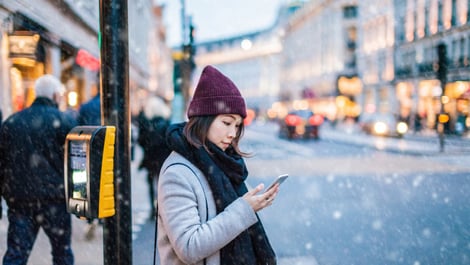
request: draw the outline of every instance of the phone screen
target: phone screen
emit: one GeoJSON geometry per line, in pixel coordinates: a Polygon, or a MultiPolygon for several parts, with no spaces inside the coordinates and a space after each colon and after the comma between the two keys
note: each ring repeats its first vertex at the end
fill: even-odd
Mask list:
{"type": "Polygon", "coordinates": [[[70,141],[70,163],[72,175],[72,198],[79,199],[87,199],[87,181],[86,158],[86,145],[85,141],[70,141]]]}
{"type": "Polygon", "coordinates": [[[270,184],[266,190],[266,191],[270,189],[277,183],[281,184],[282,183],[288,178],[288,174],[284,174],[279,176],[273,181],[274,182],[270,184]]]}

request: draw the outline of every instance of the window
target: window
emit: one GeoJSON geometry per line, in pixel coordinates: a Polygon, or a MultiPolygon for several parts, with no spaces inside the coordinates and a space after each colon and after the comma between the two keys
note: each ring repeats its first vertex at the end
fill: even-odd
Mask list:
{"type": "Polygon", "coordinates": [[[358,11],[357,6],[345,6],[343,10],[343,17],[346,18],[356,18],[358,15],[358,11]]]}

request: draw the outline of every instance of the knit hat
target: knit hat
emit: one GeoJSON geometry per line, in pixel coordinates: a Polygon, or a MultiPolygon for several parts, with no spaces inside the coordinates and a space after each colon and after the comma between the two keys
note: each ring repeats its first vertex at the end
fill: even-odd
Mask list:
{"type": "Polygon", "coordinates": [[[188,109],[188,117],[209,115],[230,114],[239,114],[242,118],[246,118],[246,109],[245,102],[238,89],[234,83],[227,77],[220,72],[215,68],[211,66],[206,66],[203,70],[198,83],[196,87],[194,95],[188,109]]]}

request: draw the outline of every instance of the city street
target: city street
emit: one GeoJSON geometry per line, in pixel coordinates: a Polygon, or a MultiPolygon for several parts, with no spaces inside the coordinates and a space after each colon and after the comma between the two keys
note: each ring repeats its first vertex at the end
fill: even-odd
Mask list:
{"type": "MultiPolygon", "coordinates": [[[[470,188],[470,151],[465,149],[468,140],[461,140],[458,150],[449,147],[448,153],[439,153],[432,139],[380,139],[349,130],[323,128],[320,140],[298,140],[290,141],[277,138],[277,127],[272,124],[263,125],[255,124],[248,126],[241,148],[254,154],[246,160],[250,173],[248,184],[254,186],[261,182],[268,184],[278,175],[287,173],[291,176],[282,185],[279,196],[271,207],[263,210],[260,214],[271,242],[279,258],[279,265],[352,264],[470,264],[470,231],[468,227],[470,220],[470,196],[467,192],[470,188]]],[[[137,149],[136,160],[132,162],[133,252],[133,265],[151,265],[154,246],[154,222],[148,220],[149,207],[144,173],[135,169],[142,153],[137,149]]],[[[73,218],[74,231],[73,242],[77,265],[103,265],[101,226],[96,232],[96,238],[87,242],[84,237],[86,222],[73,218]]],[[[42,231],[28,265],[50,265],[50,247],[42,231]]],[[[4,254],[7,222],[4,217],[0,222],[0,254],[4,254]]]]}
{"type": "MultiPolygon", "coordinates": [[[[450,1],[349,1],[345,0],[317,1],[274,0],[268,1],[136,1],[106,0],[100,1],[0,0],[0,63],[1,170],[15,177],[4,190],[18,195],[13,202],[22,205],[22,198],[35,197],[52,200],[61,194],[59,184],[46,182],[48,168],[62,168],[61,160],[53,157],[60,153],[59,134],[51,131],[69,131],[72,127],[53,110],[45,107],[55,106],[79,125],[103,124],[115,126],[117,134],[108,129],[104,144],[92,144],[104,154],[115,151],[114,187],[110,186],[106,155],[90,158],[95,152],[88,148],[84,151],[82,138],[67,146],[71,177],[69,193],[73,199],[94,199],[97,185],[101,189],[99,217],[113,214],[111,192],[115,197],[115,216],[90,226],[89,222],[72,216],[72,247],[76,265],[160,265],[156,249],[156,223],[148,188],[146,167],[141,146],[131,146],[132,155],[128,154],[128,139],[136,140],[136,132],[159,131],[161,118],[178,121],[193,117],[229,114],[236,122],[222,120],[221,127],[210,127],[206,135],[219,146],[229,146],[224,135],[238,126],[239,116],[248,124],[240,143],[241,151],[251,154],[246,159],[249,175],[246,183],[250,188],[262,183],[268,185],[280,175],[289,174],[272,205],[258,212],[280,265],[399,265],[470,264],[470,0],[450,1]],[[87,176],[101,160],[103,181],[92,183],[87,176]],[[44,75],[55,80],[55,84],[40,85],[44,75]],[[85,117],[87,113],[101,114],[92,122],[85,117]],[[83,166],[84,156],[93,162],[83,166]],[[136,121],[138,130],[128,127],[136,121]]],[[[51,247],[45,232],[41,230],[26,265],[52,265],[51,247]]],[[[7,203],[0,199],[0,264],[7,247],[7,203]]],[[[72,208],[80,213],[96,207],[76,204],[72,208]]],[[[234,166],[221,155],[221,171],[234,166]]],[[[210,180],[209,190],[227,186],[210,180]]],[[[145,139],[144,144],[159,139],[159,132],[145,139]]],[[[87,133],[77,132],[77,136],[93,142],[87,133]]],[[[205,134],[205,126],[196,125],[194,129],[205,134]]],[[[204,172],[219,172],[210,164],[204,172]]]]}

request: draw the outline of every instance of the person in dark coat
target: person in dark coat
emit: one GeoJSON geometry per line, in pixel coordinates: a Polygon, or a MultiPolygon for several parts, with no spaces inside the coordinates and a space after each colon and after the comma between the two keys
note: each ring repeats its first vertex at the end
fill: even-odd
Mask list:
{"type": "Polygon", "coordinates": [[[6,201],[8,208],[7,214],[9,223],[7,235],[7,250],[3,258],[3,265],[18,264],[26,264],[32,249],[40,228],[42,228],[49,239],[52,250],[52,265],[70,265],[74,263],[74,257],[71,246],[71,215],[66,211],[64,184],[64,145],[67,133],[73,128],[68,119],[58,108],[58,101],[63,90],[63,86],[58,79],[51,75],[44,75],[35,81],[35,89],[36,97],[31,106],[10,116],[3,124],[0,130],[0,181],[1,185],[0,194],[6,201]]]}
{"type": "Polygon", "coordinates": [[[77,120],[78,125],[101,125],[101,117],[100,98],[100,94],[98,93],[91,99],[87,102],[81,105],[78,115],[77,120]]]}
{"type": "Polygon", "coordinates": [[[150,219],[155,219],[155,190],[156,188],[155,177],[158,176],[162,165],[164,161],[169,155],[170,151],[166,144],[165,137],[166,130],[169,125],[170,109],[160,97],[150,97],[147,101],[143,109],[138,116],[138,124],[139,128],[138,143],[143,149],[143,158],[139,166],[139,169],[147,169],[147,180],[149,191],[149,196],[151,208],[150,219]]]}

